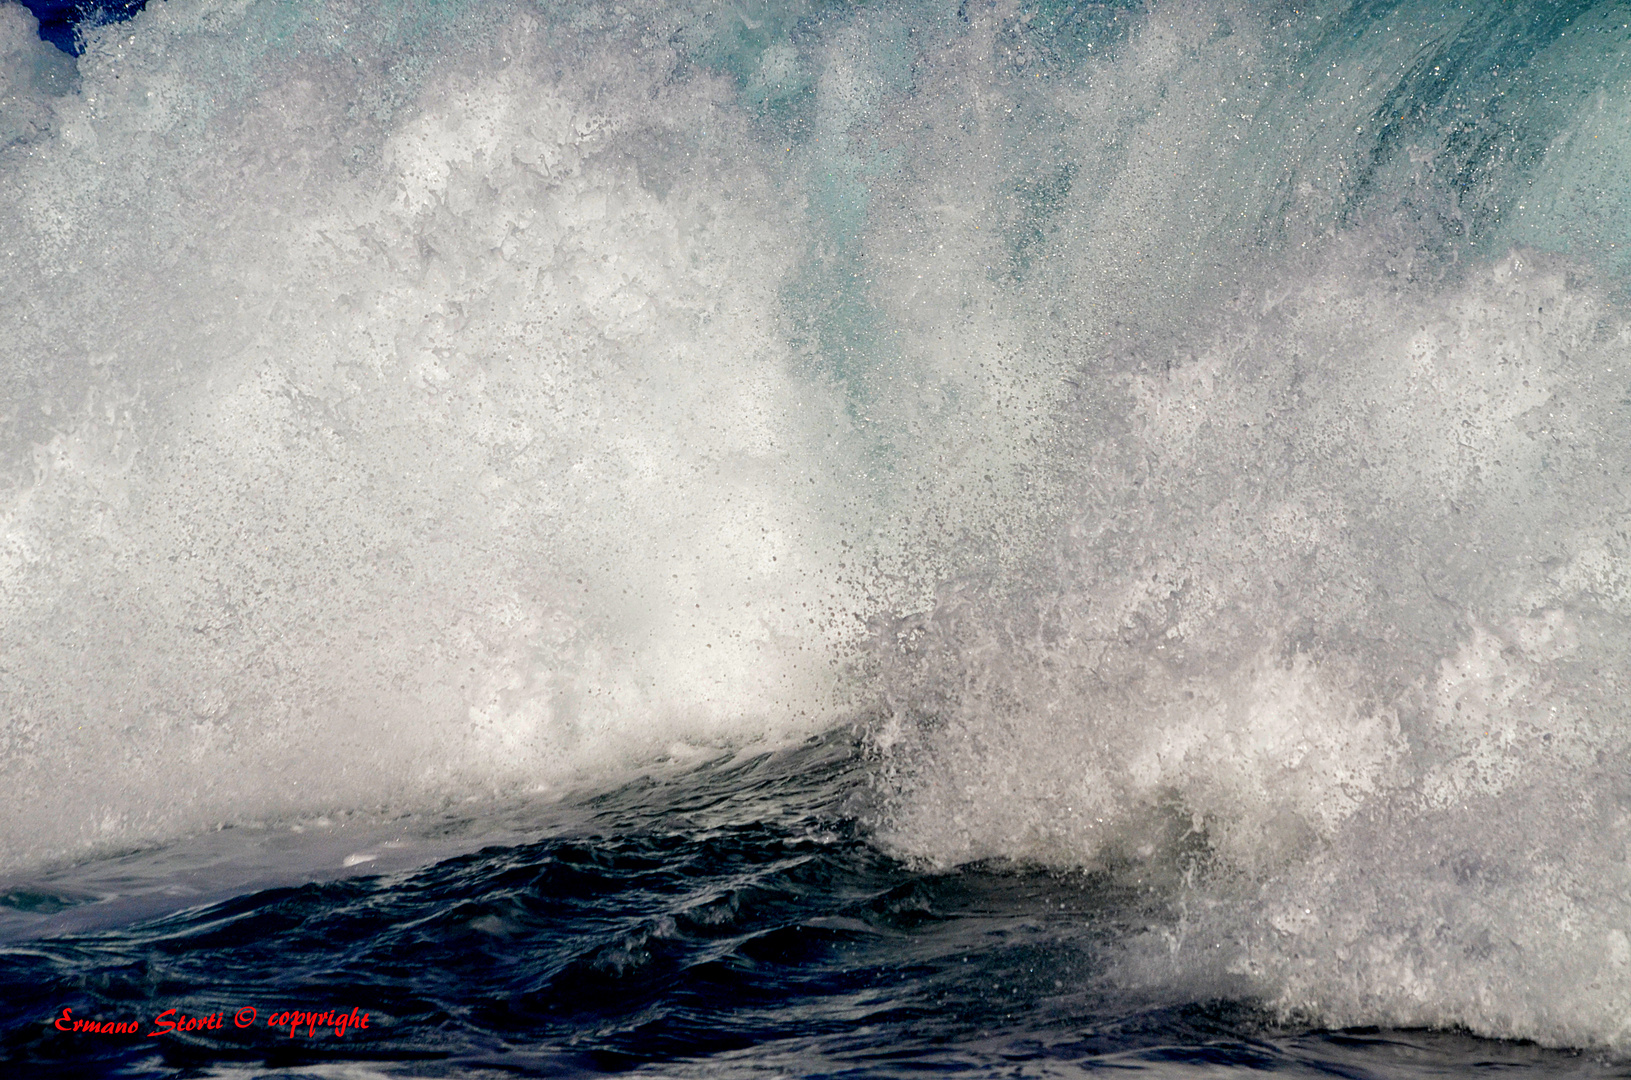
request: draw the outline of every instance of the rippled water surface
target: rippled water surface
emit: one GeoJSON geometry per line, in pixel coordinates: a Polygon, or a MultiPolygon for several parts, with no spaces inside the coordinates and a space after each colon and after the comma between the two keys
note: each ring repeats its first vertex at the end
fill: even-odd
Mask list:
{"type": "MultiPolygon", "coordinates": [[[[1130,990],[1113,981],[1118,941],[1173,932],[1183,921],[1169,890],[1132,872],[1062,873],[993,864],[943,873],[911,868],[866,844],[849,812],[860,764],[848,742],[833,741],[782,754],[717,765],[549,811],[556,821],[546,838],[484,847],[413,870],[339,877],[332,862],[315,870],[330,880],[267,888],[119,928],[65,934],[53,920],[118,902],[88,889],[109,867],[84,866],[7,897],[13,938],[0,957],[7,1059],[24,1074],[181,1075],[551,1075],[634,1070],[663,1075],[1076,1075],[1104,1068],[1191,1076],[1238,1070],[1392,1077],[1503,1068],[1528,1075],[1625,1076],[1609,1059],[1422,1031],[1317,1031],[1183,977],[1130,990]],[[267,1028],[276,1011],[346,1012],[366,1010],[370,1026],[337,1036],[267,1028]],[[46,1021],[66,1006],[75,1017],[142,1021],[138,1036],[55,1032],[46,1021]],[[167,1009],[184,1016],[223,1015],[221,1030],[146,1037],[167,1009]],[[256,1022],[237,1030],[234,1017],[249,1004],[256,1022]]],[[[157,882],[176,881],[190,854],[151,852],[121,858],[128,889],[145,869],[157,882]]],[[[429,838],[398,824],[420,851],[470,826],[447,820],[429,838]]]]}

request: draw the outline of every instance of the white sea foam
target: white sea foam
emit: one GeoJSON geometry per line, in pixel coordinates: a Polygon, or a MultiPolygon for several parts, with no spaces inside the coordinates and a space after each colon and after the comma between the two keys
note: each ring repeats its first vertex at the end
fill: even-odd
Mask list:
{"type": "Polygon", "coordinates": [[[1281,1007],[1336,1023],[1451,1024],[1565,1045],[1624,1044],[1631,985],[1617,946],[1631,920],[1631,760],[1625,584],[1619,573],[1627,511],[1614,480],[1625,451],[1619,403],[1594,388],[1631,359],[1624,320],[1555,265],[1517,255],[1454,286],[1404,296],[1346,269],[1242,308],[1172,371],[1133,373],[1122,385],[1134,428],[1082,456],[1090,506],[1056,560],[1000,599],[973,587],[896,630],[886,656],[895,707],[881,737],[896,778],[881,832],[902,851],[943,864],[990,858],[1127,869],[1176,883],[1185,917],[1134,946],[1122,976],[1142,981],[1242,977],[1281,1007]],[[1324,355],[1342,361],[1319,369],[1300,360],[1324,355]]]}
{"type": "MultiPolygon", "coordinates": [[[[1074,167],[1010,294],[1051,309],[1053,339],[1077,358],[1047,457],[1051,495],[1064,507],[1057,543],[1022,570],[961,581],[928,614],[891,623],[877,645],[884,718],[876,734],[886,795],[877,833],[898,852],[944,866],[989,858],[1136,873],[1175,890],[1183,918],[1133,943],[1117,978],[1252,989],[1283,1009],[1334,1023],[1435,1024],[1567,1045],[1627,1045],[1631,978],[1619,943],[1630,925],[1631,718],[1618,690],[1627,678],[1625,407],[1631,333],[1615,278],[1550,254],[1497,247],[1514,235],[1577,251],[1578,222],[1564,215],[1497,215],[1498,204],[1578,187],[1625,144],[1579,151],[1593,165],[1558,167],[1553,156],[1598,125],[1596,110],[1566,119],[1535,171],[1508,176],[1479,161],[1487,205],[1450,201],[1435,178],[1450,150],[1431,129],[1389,164],[1391,189],[1357,200],[1355,149],[1390,89],[1386,51],[1296,73],[1309,97],[1254,90],[1275,80],[1272,32],[1236,11],[1233,35],[1217,34],[1219,7],[1166,6],[1089,79],[1036,106],[1002,102],[1043,177],[1074,167]],[[1446,218],[1483,235],[1489,256],[1459,266],[1434,255],[1446,218]],[[1239,222],[1256,222],[1253,250],[1277,257],[1203,277],[1241,237],[1239,222]],[[1292,108],[1321,102],[1316,131],[1292,108]],[[1238,132],[1258,173],[1230,152],[1238,132]]],[[[1614,62],[1589,74],[1603,94],[1623,92],[1625,72],[1614,62]]],[[[1597,186],[1602,213],[1619,229],[1625,202],[1597,186]]],[[[952,165],[947,176],[978,174],[978,152],[952,165]]]]}
{"type": "Polygon", "coordinates": [[[642,763],[809,734],[852,714],[857,690],[842,676],[874,613],[921,606],[935,579],[976,558],[1016,504],[1016,441],[1050,396],[1016,407],[1015,376],[980,358],[1014,318],[1004,311],[963,312],[947,370],[934,370],[883,314],[835,247],[863,242],[866,186],[827,186],[829,175],[867,169],[851,127],[878,122],[884,58],[860,25],[798,57],[770,48],[746,99],[802,88],[821,134],[790,146],[742,104],[741,88],[675,47],[712,18],[690,10],[300,7],[179,0],[91,34],[70,83],[45,85],[46,53],[7,7],[13,86],[35,118],[5,156],[6,379],[3,638],[10,829],[0,861],[15,865],[172,836],[219,823],[350,806],[391,807],[610,778],[642,763]],[[973,536],[962,552],[922,545],[927,534],[973,536]]]}
{"type": "Polygon", "coordinates": [[[6,499],[5,527],[8,861],[163,835],[218,820],[561,781],[693,743],[776,738],[829,722],[837,703],[832,650],[860,632],[837,562],[842,525],[866,513],[843,488],[849,420],[821,380],[797,377],[776,297],[801,234],[765,168],[772,156],[721,105],[718,79],[664,80],[673,57],[614,31],[597,49],[548,43],[535,15],[510,14],[460,29],[476,42],[447,56],[407,55],[401,84],[378,71],[389,56],[330,38],[323,17],[301,12],[279,48],[268,8],[178,3],[101,34],[80,62],[81,89],[51,111],[55,137],[11,151],[7,200],[10,307],[22,329],[7,343],[10,447],[19,482],[6,499]]]}

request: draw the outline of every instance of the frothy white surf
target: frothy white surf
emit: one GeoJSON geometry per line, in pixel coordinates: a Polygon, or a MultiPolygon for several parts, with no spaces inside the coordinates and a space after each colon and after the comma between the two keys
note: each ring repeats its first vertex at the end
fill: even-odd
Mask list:
{"type": "Polygon", "coordinates": [[[798,90],[821,137],[788,141],[744,104],[742,88],[675,43],[710,31],[707,13],[658,9],[376,9],[176,2],[92,34],[70,79],[18,8],[6,7],[7,87],[25,119],[4,151],[8,310],[17,331],[6,343],[4,634],[11,864],[172,835],[212,824],[353,805],[390,807],[610,777],[629,765],[811,734],[855,708],[841,673],[874,612],[911,606],[967,553],[911,554],[926,533],[962,530],[984,539],[1014,500],[963,483],[1013,474],[1014,378],[978,358],[1006,316],[986,310],[958,317],[967,340],[926,350],[887,325],[846,254],[866,216],[866,190],[832,181],[862,168],[849,129],[880,119],[871,38],[852,27],[806,57],[767,50],[745,100],[798,90]]]}
{"type": "Polygon", "coordinates": [[[1050,5],[361,7],[172,0],[93,37],[76,66],[37,43],[20,8],[0,8],[0,224],[4,491],[0,509],[0,663],[8,866],[329,806],[399,808],[596,777],[711,746],[775,741],[872,712],[885,799],[877,836],[913,859],[1144,867],[1181,897],[1183,920],[1129,948],[1123,979],[1240,979],[1272,1001],[1335,1022],[1433,1023],[1575,1045],[1626,1045],[1631,1007],[1631,725],[1618,690],[1630,678],[1626,399],[1631,348],[1617,239],[1631,220],[1617,170],[1625,32],[1604,4],[1532,48],[1507,83],[1473,60],[1488,20],[1399,7],[1380,21],[1334,1],[1295,15],[1250,4],[1050,5]]]}
{"type": "Polygon", "coordinates": [[[14,486],[4,513],[10,859],[334,803],[382,803],[569,778],[697,743],[774,737],[831,721],[833,648],[860,631],[839,567],[845,523],[866,518],[843,482],[854,465],[842,405],[820,380],[797,377],[777,296],[802,235],[765,164],[774,159],[721,104],[718,79],[667,80],[673,57],[615,29],[577,49],[547,40],[535,14],[440,28],[474,42],[443,57],[345,38],[342,15],[279,12],[178,2],[97,37],[80,63],[78,92],[37,103],[49,125],[8,150],[8,303],[19,330],[6,345],[14,486]]]}
{"type": "Polygon", "coordinates": [[[1631,744],[1627,707],[1625,505],[1617,491],[1624,404],[1596,389],[1631,359],[1631,334],[1621,317],[1532,256],[1511,258],[1455,287],[1407,297],[1350,269],[1246,306],[1171,371],[1132,373],[1121,383],[1132,425],[1109,446],[1084,447],[1090,510],[1028,596],[972,590],[897,628],[888,660],[897,707],[881,738],[900,774],[884,833],[905,851],[945,864],[990,858],[1135,869],[1181,891],[1185,916],[1138,945],[1123,975],[1142,980],[1242,977],[1284,1008],[1339,1023],[1464,1024],[1482,1032],[1566,1044],[1625,1044],[1631,981],[1622,941],[1631,922],[1631,744]]]}

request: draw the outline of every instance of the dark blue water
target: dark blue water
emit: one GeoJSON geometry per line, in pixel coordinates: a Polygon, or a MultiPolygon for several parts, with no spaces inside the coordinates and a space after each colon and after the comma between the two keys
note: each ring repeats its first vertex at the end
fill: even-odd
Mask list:
{"type": "Polygon", "coordinates": [[[92,27],[114,23],[131,17],[145,6],[146,0],[30,0],[25,5],[38,20],[40,37],[67,53],[77,55],[83,50],[79,33],[82,26],[92,27]]]}
{"type": "MultiPolygon", "coordinates": [[[[1543,1076],[1627,1076],[1631,1067],[1590,1055],[1425,1031],[1321,1030],[1279,1018],[1247,997],[1189,997],[1180,985],[1132,992],[1104,980],[1120,943],[1174,924],[1171,889],[1136,872],[1058,873],[998,864],[931,873],[879,853],[856,826],[864,758],[848,740],[835,740],[625,788],[551,813],[560,819],[544,838],[469,852],[419,869],[266,889],[124,927],[11,941],[0,952],[0,1004],[7,1066],[15,1076],[543,1076],[635,1071],[677,1076],[1064,1076],[1107,1070],[1174,1075],[1273,1072],[1383,1078],[1510,1071],[1543,1076]],[[366,1014],[368,1027],[342,1031],[267,1026],[289,1011],[351,1015],[366,1014]],[[76,1018],[139,1022],[136,1035],[55,1031],[65,1008],[76,1018]],[[176,1033],[162,1023],[219,1015],[220,1029],[176,1033]]],[[[62,886],[8,895],[12,934],[37,932],[70,913],[91,918],[98,903],[62,886]]]]}

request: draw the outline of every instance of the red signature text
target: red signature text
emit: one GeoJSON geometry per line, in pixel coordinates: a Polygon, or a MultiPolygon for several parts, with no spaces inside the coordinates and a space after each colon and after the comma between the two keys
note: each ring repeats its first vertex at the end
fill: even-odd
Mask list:
{"type": "Polygon", "coordinates": [[[347,1029],[364,1030],[368,1029],[369,1015],[353,1008],[349,1014],[330,1011],[315,1013],[295,1011],[274,1014],[268,1017],[267,1027],[280,1029],[288,1025],[291,1039],[302,1025],[308,1027],[308,1037],[314,1037],[319,1028],[325,1031],[332,1026],[337,1037],[343,1037],[347,1029]]]}
{"type": "Polygon", "coordinates": [[[216,1013],[201,1017],[189,1017],[173,1008],[160,1013],[154,1020],[155,1030],[148,1033],[148,1037],[154,1037],[175,1032],[185,1032],[221,1029],[223,1013],[216,1013]]]}
{"type": "MultiPolygon", "coordinates": [[[[265,1027],[280,1031],[287,1026],[292,1039],[304,1028],[308,1038],[323,1037],[331,1034],[343,1038],[348,1031],[368,1030],[370,1014],[353,1007],[348,1013],[335,1010],[278,1012],[268,1016],[265,1027]]],[[[145,1034],[149,1037],[178,1033],[217,1031],[224,1027],[224,1011],[200,1016],[189,1016],[172,1007],[160,1013],[153,1020],[153,1029],[145,1034]]],[[[73,1018],[71,1008],[64,1007],[53,1023],[58,1031],[81,1033],[129,1035],[139,1034],[141,1021],[107,1021],[73,1018]]],[[[258,1012],[254,1007],[242,1007],[234,1014],[233,1026],[240,1029],[254,1026],[258,1012]]]]}
{"type": "Polygon", "coordinates": [[[56,1030],[105,1034],[135,1034],[139,1029],[140,1021],[110,1022],[72,1018],[70,1009],[66,1007],[55,1021],[56,1030]]]}

